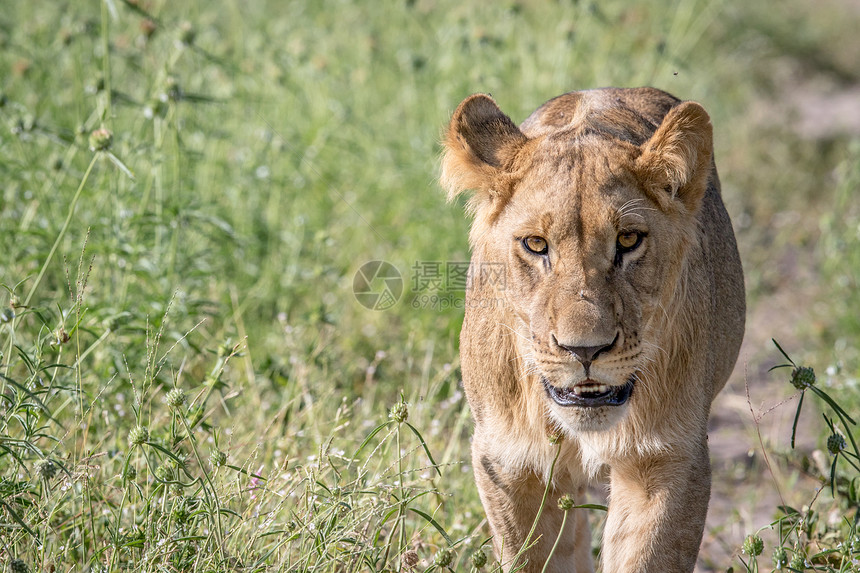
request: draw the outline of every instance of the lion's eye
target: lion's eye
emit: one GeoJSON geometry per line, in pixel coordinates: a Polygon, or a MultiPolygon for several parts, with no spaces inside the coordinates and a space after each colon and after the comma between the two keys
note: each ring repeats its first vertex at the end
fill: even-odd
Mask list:
{"type": "Polygon", "coordinates": [[[525,248],[532,253],[540,255],[545,255],[548,251],[548,245],[545,239],[537,236],[531,236],[523,239],[522,242],[525,248]]]}
{"type": "Polygon", "coordinates": [[[633,231],[626,231],[618,234],[617,239],[617,250],[621,252],[628,252],[637,248],[641,243],[644,235],[641,233],[633,231]]]}

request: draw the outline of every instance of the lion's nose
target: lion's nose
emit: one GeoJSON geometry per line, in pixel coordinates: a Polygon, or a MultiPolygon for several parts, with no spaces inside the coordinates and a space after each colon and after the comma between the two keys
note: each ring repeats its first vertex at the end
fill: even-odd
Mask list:
{"type": "Polygon", "coordinates": [[[610,343],[591,346],[577,346],[565,344],[558,341],[554,335],[551,336],[557,346],[571,353],[583,366],[587,372],[594,360],[602,353],[610,350],[616,343],[618,339],[618,333],[610,343]]]}

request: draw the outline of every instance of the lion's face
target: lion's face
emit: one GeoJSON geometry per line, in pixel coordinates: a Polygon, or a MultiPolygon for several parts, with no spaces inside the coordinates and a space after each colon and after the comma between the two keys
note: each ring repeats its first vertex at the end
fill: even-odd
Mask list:
{"type": "MultiPolygon", "coordinates": [[[[524,134],[485,96],[472,96],[457,109],[448,130],[442,181],[454,195],[467,187],[477,191],[470,205],[476,216],[470,240],[480,260],[502,262],[507,267],[503,295],[507,308],[495,318],[511,331],[522,367],[523,384],[538,379],[547,410],[557,423],[573,432],[606,430],[616,424],[648,389],[646,374],[660,352],[653,317],[673,310],[665,308],[675,289],[686,287],[678,280],[678,264],[696,231],[695,217],[701,203],[711,162],[711,129],[707,115],[698,104],[683,103],[672,109],[652,136],[628,136],[589,125],[576,125],[557,132],[524,134]]],[[[624,124],[625,117],[609,116],[606,125],[624,124]]],[[[499,296],[499,287],[476,296],[499,296]]],[[[578,117],[575,109],[565,117],[578,117]]]]}
{"type": "Polygon", "coordinates": [[[509,326],[518,333],[517,343],[527,371],[537,374],[544,387],[547,408],[558,422],[576,432],[606,429],[621,419],[635,396],[637,375],[647,368],[657,348],[648,342],[650,318],[659,311],[661,286],[666,283],[667,261],[678,251],[659,205],[650,199],[632,169],[637,154],[631,146],[617,146],[595,135],[569,145],[544,140],[521,171],[522,175],[506,207],[484,239],[492,243],[506,263],[505,299],[518,322],[509,326]]]}

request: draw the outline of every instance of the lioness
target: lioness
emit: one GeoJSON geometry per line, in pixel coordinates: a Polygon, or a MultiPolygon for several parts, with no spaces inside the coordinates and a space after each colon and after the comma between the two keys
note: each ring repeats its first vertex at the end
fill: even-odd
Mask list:
{"type": "MultiPolygon", "coordinates": [[[[565,94],[547,102],[517,127],[487,95],[474,95],[459,104],[445,135],[441,182],[451,198],[473,189],[469,210],[474,216],[470,237],[472,256],[461,344],[463,381],[475,423],[472,459],[477,486],[491,526],[496,556],[508,571],[525,541],[539,508],[555,457],[548,499],[532,539],[538,541],[517,560],[523,571],[542,571],[565,516],[556,500],[569,492],[579,504],[590,477],[609,476],[610,500],[601,556],[604,573],[693,571],[703,531],[711,481],[706,429],[710,405],[732,371],[744,332],[745,302],[742,269],[712,156],[712,126],[704,108],[652,88],[591,90],[565,94]],[[553,445],[550,434],[563,437],[553,445]]],[[[573,509],[546,571],[593,572],[586,509],[573,509]]]]}

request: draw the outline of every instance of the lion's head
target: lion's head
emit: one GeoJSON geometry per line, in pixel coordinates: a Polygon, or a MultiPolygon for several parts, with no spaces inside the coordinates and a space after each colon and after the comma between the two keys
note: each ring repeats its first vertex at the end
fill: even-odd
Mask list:
{"type": "Polygon", "coordinates": [[[660,102],[651,117],[633,111],[619,99],[605,106],[606,92],[580,92],[547,103],[518,128],[487,95],[474,95],[463,102],[453,115],[445,139],[442,180],[451,198],[468,189],[476,191],[469,204],[475,218],[470,239],[478,261],[505,263],[504,284],[480,285],[480,269],[472,268],[474,295],[502,297],[505,309],[497,317],[512,332],[521,369],[540,378],[546,409],[557,423],[573,432],[605,430],[624,418],[633,403],[655,390],[639,387],[657,361],[669,360],[665,329],[676,313],[673,304],[688,286],[681,267],[697,233],[697,221],[712,164],[712,133],[708,115],[699,104],[668,99],[660,102]]]}

